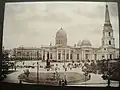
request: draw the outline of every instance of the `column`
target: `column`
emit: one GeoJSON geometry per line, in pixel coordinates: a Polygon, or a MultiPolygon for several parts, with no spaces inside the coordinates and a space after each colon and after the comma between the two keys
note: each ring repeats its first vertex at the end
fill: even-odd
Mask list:
{"type": "Polygon", "coordinates": [[[66,49],[64,49],[65,53],[64,51],[64,58],[66,61],[66,49]]]}
{"type": "Polygon", "coordinates": [[[57,51],[56,59],[58,62],[58,48],[57,51]]]}
{"type": "Polygon", "coordinates": [[[62,49],[60,52],[61,57],[60,58],[62,62],[62,49]]]}
{"type": "Polygon", "coordinates": [[[83,49],[83,60],[85,61],[85,55],[84,54],[85,54],[83,49]]]}
{"type": "Polygon", "coordinates": [[[71,57],[71,50],[69,48],[69,60],[68,58],[69,62],[71,60],[70,55],[71,57]]]}
{"type": "Polygon", "coordinates": [[[45,54],[44,58],[45,56],[45,62],[47,58],[47,54],[45,50],[45,54]]]}
{"type": "Polygon", "coordinates": [[[81,54],[82,57],[81,57],[83,61],[83,51],[82,49],[81,54]]]}
{"type": "Polygon", "coordinates": [[[90,62],[92,59],[92,51],[90,49],[90,62]]]}
{"type": "Polygon", "coordinates": [[[81,56],[80,59],[81,59],[80,62],[82,59],[82,52],[81,50],[80,55],[81,56]]]}
{"type": "Polygon", "coordinates": [[[42,59],[43,61],[43,50],[41,51],[42,53],[41,52],[42,59]]]}

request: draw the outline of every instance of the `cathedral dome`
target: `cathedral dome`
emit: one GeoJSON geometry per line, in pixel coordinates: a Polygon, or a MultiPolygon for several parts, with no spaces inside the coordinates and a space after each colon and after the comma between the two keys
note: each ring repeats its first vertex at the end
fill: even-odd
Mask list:
{"type": "Polygon", "coordinates": [[[62,45],[66,46],[67,44],[67,35],[65,31],[64,31],[62,27],[61,26],[60,30],[57,31],[56,36],[56,45],[62,45]]]}
{"type": "Polygon", "coordinates": [[[81,46],[92,46],[89,40],[84,40],[81,42],[81,46]]]}
{"type": "Polygon", "coordinates": [[[66,33],[61,27],[60,30],[57,31],[56,36],[57,37],[65,37],[66,39],[67,35],[66,33]]]}

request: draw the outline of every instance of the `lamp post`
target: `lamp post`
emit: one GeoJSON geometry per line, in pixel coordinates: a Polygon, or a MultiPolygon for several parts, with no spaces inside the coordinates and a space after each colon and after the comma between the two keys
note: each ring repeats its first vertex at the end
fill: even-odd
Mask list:
{"type": "Polygon", "coordinates": [[[107,62],[108,74],[108,87],[110,87],[110,78],[109,80],[110,74],[110,73],[109,69],[110,71],[109,66],[109,60],[108,58],[107,62]]]}
{"type": "MultiPolygon", "coordinates": [[[[37,84],[39,84],[39,63],[37,59],[37,84]]],[[[38,56],[39,52],[37,50],[37,58],[38,60],[38,56]]]]}
{"type": "Polygon", "coordinates": [[[64,68],[66,72],[65,63],[65,50],[63,51],[64,59],[64,68]]]}
{"type": "MultiPolygon", "coordinates": [[[[16,63],[17,63],[15,58],[14,61],[14,68],[16,72],[16,63]]],[[[15,57],[16,59],[16,56],[15,57]]]]}

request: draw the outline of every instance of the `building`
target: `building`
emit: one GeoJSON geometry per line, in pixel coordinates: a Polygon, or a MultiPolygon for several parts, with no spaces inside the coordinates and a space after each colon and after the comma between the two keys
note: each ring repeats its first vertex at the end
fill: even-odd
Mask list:
{"type": "Polygon", "coordinates": [[[119,58],[119,49],[117,48],[115,48],[115,39],[113,35],[113,31],[111,21],[110,23],[110,18],[109,14],[108,5],[106,5],[105,12],[105,22],[103,28],[103,33],[101,41],[102,43],[99,48],[94,48],[89,40],[83,40],[82,42],[78,42],[77,45],[71,46],[67,45],[67,34],[63,29],[62,27],[57,31],[55,41],[55,45],[50,44],[49,46],[43,46],[39,48],[26,48],[24,47],[14,48],[14,55],[16,58],[23,59],[37,59],[46,60],[46,59],[58,61],[73,61],[90,60],[97,60],[108,59],[112,59],[119,58]]]}

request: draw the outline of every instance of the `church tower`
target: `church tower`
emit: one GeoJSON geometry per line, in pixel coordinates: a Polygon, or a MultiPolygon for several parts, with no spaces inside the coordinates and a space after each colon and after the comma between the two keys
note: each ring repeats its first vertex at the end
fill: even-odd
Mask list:
{"type": "Polygon", "coordinates": [[[110,20],[109,11],[108,6],[106,3],[105,14],[105,21],[103,29],[102,43],[102,47],[115,47],[115,38],[113,36],[113,31],[112,26],[110,20]]]}

